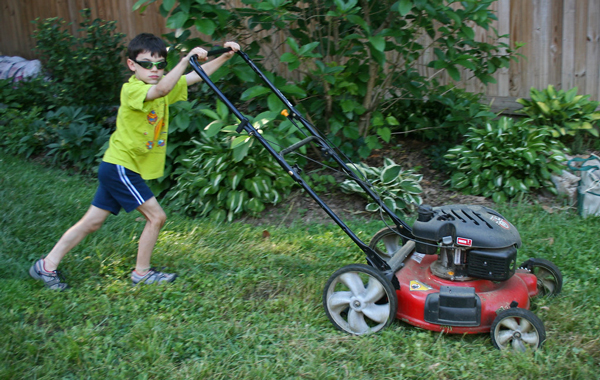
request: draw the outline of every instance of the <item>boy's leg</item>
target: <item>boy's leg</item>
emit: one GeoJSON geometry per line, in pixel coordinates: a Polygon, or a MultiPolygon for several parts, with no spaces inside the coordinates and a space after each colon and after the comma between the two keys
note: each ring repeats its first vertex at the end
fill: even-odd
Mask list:
{"type": "Polygon", "coordinates": [[[40,259],[33,264],[29,271],[30,276],[35,279],[43,281],[48,288],[55,290],[63,290],[68,287],[57,270],[59,264],[65,255],[67,253],[84,238],[90,233],[98,230],[106,219],[110,212],[93,206],[91,206],[83,217],[74,225],[65,232],[48,255],[44,259],[40,259]]]}
{"type": "Polygon", "coordinates": [[[101,209],[92,205],[81,219],[74,225],[65,232],[50,252],[45,258],[45,269],[48,271],[52,271],[56,270],[59,264],[65,255],[67,253],[89,234],[99,229],[102,225],[110,213],[109,211],[101,209]]]}
{"type": "Polygon", "coordinates": [[[154,196],[151,198],[136,209],[146,218],[146,224],[140,238],[139,243],[137,260],[135,269],[140,274],[145,274],[150,268],[150,261],[153,249],[157,241],[160,230],[163,226],[166,220],[166,215],[162,208],[154,196]]]}
{"type": "Polygon", "coordinates": [[[159,233],[166,220],[166,215],[154,196],[136,209],[146,217],[146,224],[140,237],[136,267],[131,276],[132,280],[134,284],[144,283],[149,284],[170,282],[174,281],[177,275],[173,273],[165,273],[154,270],[150,268],[150,261],[153,250],[158,238],[159,233]]]}

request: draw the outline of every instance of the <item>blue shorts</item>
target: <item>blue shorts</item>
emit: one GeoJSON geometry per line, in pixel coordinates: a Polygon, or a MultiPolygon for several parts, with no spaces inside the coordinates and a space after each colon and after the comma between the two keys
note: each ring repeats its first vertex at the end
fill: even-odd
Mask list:
{"type": "Polygon", "coordinates": [[[145,202],[155,196],[140,175],[120,165],[112,164],[102,161],[98,171],[99,187],[91,204],[101,209],[109,211],[116,215],[122,207],[128,213],[136,209],[145,202]]]}

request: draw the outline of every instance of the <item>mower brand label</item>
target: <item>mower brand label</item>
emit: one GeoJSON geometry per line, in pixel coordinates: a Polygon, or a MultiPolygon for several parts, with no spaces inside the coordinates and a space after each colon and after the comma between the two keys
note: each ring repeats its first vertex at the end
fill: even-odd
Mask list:
{"type": "Polygon", "coordinates": [[[507,230],[511,228],[510,227],[507,221],[497,216],[491,216],[490,219],[495,223],[501,227],[507,230]]]}
{"type": "Polygon", "coordinates": [[[431,287],[419,281],[415,280],[411,280],[410,283],[410,291],[426,291],[432,289],[431,287]]]}
{"type": "Polygon", "coordinates": [[[458,245],[467,246],[469,247],[472,246],[472,239],[463,238],[461,237],[457,237],[457,243],[458,245]]]}
{"type": "Polygon", "coordinates": [[[417,262],[417,263],[421,263],[421,262],[425,256],[425,254],[414,252],[411,257],[412,259],[413,260],[417,262]]]}

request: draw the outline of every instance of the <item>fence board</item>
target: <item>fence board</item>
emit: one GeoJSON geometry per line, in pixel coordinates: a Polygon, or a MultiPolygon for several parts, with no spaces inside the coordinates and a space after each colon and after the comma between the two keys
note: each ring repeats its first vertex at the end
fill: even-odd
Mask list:
{"type": "MultiPolygon", "coordinates": [[[[600,0],[499,0],[492,5],[498,19],[493,25],[500,35],[509,34],[511,47],[518,41],[526,44],[519,52],[527,57],[512,63],[509,69],[501,69],[495,75],[497,83],[485,87],[476,81],[464,79],[458,85],[471,91],[482,91],[491,99],[503,99],[501,104],[507,104],[506,99],[528,96],[530,87],[543,88],[550,84],[566,89],[578,87],[580,94],[590,94],[592,99],[600,100],[600,47],[600,0]]],[[[73,22],[72,31],[76,30],[80,21],[79,10],[87,7],[92,9],[92,17],[107,20],[117,20],[117,31],[127,34],[126,42],[140,32],[149,32],[160,35],[169,32],[158,10],[159,2],[151,4],[144,13],[131,10],[137,0],[0,0],[0,24],[2,28],[0,35],[0,55],[16,55],[31,59],[36,57],[33,51],[34,42],[31,36],[36,26],[30,22],[36,18],[58,17],[73,22]]],[[[427,75],[433,75],[435,70],[425,67],[427,61],[422,61],[418,72],[427,75]]],[[[493,31],[476,30],[478,39],[486,39],[493,31]]],[[[286,46],[272,46],[280,55],[286,46]]],[[[438,79],[449,82],[448,75],[438,75],[438,79]]],[[[424,59],[431,57],[431,52],[426,52],[424,59]]],[[[293,81],[297,76],[289,76],[293,81]]],[[[276,38],[278,44],[282,39],[276,38]]],[[[229,1],[237,4],[237,0],[229,1]]]]}

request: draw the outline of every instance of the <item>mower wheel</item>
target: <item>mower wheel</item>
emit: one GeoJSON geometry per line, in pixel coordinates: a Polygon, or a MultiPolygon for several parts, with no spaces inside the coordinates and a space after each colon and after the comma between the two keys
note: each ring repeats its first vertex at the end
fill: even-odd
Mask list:
{"type": "Polygon", "coordinates": [[[383,228],[374,235],[369,244],[369,247],[375,251],[380,258],[387,262],[389,262],[396,252],[405,244],[407,239],[401,236],[397,228],[383,228]]]}
{"type": "Polygon", "coordinates": [[[519,266],[529,271],[535,275],[537,279],[538,294],[541,296],[546,296],[550,297],[558,295],[562,291],[563,278],[560,269],[555,265],[551,261],[539,258],[531,258],[519,266]]]}
{"type": "Polygon", "coordinates": [[[326,283],[323,295],[323,305],[328,318],[336,328],[354,335],[360,335],[379,331],[388,326],[393,322],[397,308],[397,300],[396,293],[392,284],[383,274],[376,269],[364,264],[351,264],[340,269],[333,274],[326,283]]]}
{"type": "Polygon", "coordinates": [[[545,329],[542,321],[533,313],[527,309],[517,308],[510,308],[499,313],[494,320],[492,324],[490,333],[493,344],[498,349],[503,350],[511,348],[515,351],[520,352],[524,352],[528,350],[535,350],[540,347],[546,338],[545,329]]]}

